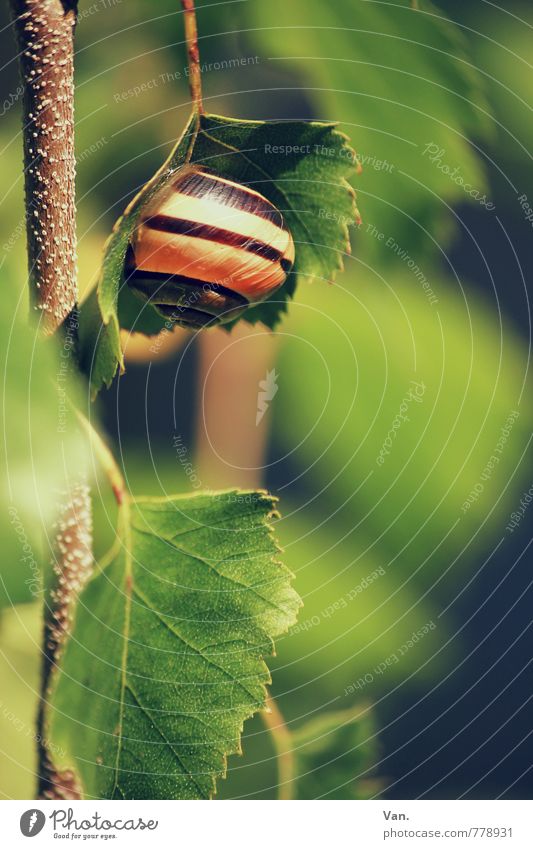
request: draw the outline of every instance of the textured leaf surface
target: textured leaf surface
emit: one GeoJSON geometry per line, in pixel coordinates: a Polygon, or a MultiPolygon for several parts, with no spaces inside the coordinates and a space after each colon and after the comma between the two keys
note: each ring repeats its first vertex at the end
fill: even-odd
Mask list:
{"type": "Polygon", "coordinates": [[[166,163],[132,202],[116,225],[106,247],[97,297],[93,294],[82,309],[82,360],[95,392],[112,381],[118,367],[123,365],[119,334],[120,327],[150,334],[160,332],[165,322],[151,306],[138,301],[129,293],[123,278],[124,259],[129,241],[144,205],[187,162],[199,163],[232,180],[252,187],[269,199],[282,213],[294,239],[296,251],[295,265],[284,286],[265,302],[248,310],[243,317],[251,323],[261,322],[273,328],[287,308],[287,300],[293,295],[298,275],[329,281],[343,266],[342,257],[349,249],[348,227],[355,222],[355,194],[345,179],[355,170],[355,155],[348,145],[346,137],[337,131],[333,124],[307,123],[299,121],[265,122],[241,121],[205,114],[197,128],[194,116],[166,163]]]}
{"type": "Polygon", "coordinates": [[[264,705],[265,686],[271,678],[262,656],[273,653],[273,638],[294,623],[300,601],[290,586],[290,572],[276,560],[277,549],[268,523],[274,500],[264,493],[232,493],[135,502],[123,517],[119,549],[115,557],[96,575],[81,596],[73,634],[67,645],[51,701],[49,735],[56,752],[63,751],[58,768],[73,767],[81,779],[86,797],[109,798],[208,798],[215,792],[215,779],[225,774],[227,755],[238,752],[243,721],[264,705]]]}

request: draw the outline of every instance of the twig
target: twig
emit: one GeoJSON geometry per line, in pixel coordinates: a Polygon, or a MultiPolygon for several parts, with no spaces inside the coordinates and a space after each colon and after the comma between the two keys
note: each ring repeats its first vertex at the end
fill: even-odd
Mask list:
{"type": "Polygon", "coordinates": [[[76,306],[77,296],[76,265],[74,118],[73,42],[76,13],[72,3],[60,0],[10,0],[20,53],[20,66],[24,91],[23,104],[23,123],[28,257],[32,304],[42,315],[42,328],[46,334],[53,333],[76,306]]]}
{"type": "Polygon", "coordinates": [[[271,695],[267,699],[267,709],[261,713],[264,722],[271,734],[277,757],[278,779],[278,800],[289,800],[293,798],[294,771],[294,759],[292,737],[276,702],[271,695]]]}
{"type": "Polygon", "coordinates": [[[65,503],[60,506],[54,534],[52,567],[53,571],[52,585],[47,588],[44,615],[44,637],[41,694],[37,721],[39,748],[38,792],[39,798],[56,799],[82,799],[82,792],[74,773],[69,770],[59,772],[55,767],[48,748],[47,717],[47,708],[53,677],[58,668],[58,664],[65,642],[71,629],[77,597],[91,573],[93,566],[92,541],[92,512],[89,488],[85,483],[76,483],[65,496],[65,503]]]}
{"type": "Polygon", "coordinates": [[[189,72],[189,80],[191,96],[195,108],[199,115],[204,114],[202,99],[201,75],[196,16],[194,0],[181,0],[182,5],[184,12],[184,23],[189,72]]]}
{"type": "MultiPolygon", "coordinates": [[[[41,312],[41,328],[45,334],[53,334],[75,309],[77,302],[74,112],[73,42],[77,3],[72,0],[9,0],[20,52],[20,64],[23,86],[23,127],[28,257],[31,299],[34,307],[41,312]]],[[[46,731],[47,705],[52,679],[68,631],[76,598],[92,568],[92,516],[89,489],[84,481],[77,479],[71,484],[59,511],[53,542],[52,577],[45,596],[44,633],[41,692],[37,724],[39,780],[38,792],[42,798],[80,798],[81,791],[72,772],[58,773],[48,747],[46,731]]]]}
{"type": "Polygon", "coordinates": [[[93,427],[88,419],[80,412],[76,409],[76,414],[81,425],[89,439],[90,444],[100,463],[108,479],[116,499],[118,505],[121,506],[128,495],[128,493],[122,473],[118,466],[112,453],[99,434],[93,427]]]}

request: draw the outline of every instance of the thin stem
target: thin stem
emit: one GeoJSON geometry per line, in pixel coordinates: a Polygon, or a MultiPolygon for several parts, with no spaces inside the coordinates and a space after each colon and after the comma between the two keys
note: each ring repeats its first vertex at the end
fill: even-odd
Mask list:
{"type": "Polygon", "coordinates": [[[10,0],[19,49],[20,67],[24,91],[23,102],[23,124],[28,260],[32,304],[41,314],[41,326],[46,334],[53,333],[73,310],[77,303],[74,124],[74,86],[73,65],[76,4],[68,0],[10,0]]]}
{"type": "Polygon", "coordinates": [[[200,61],[198,43],[198,36],[195,6],[194,0],[181,0],[182,5],[184,12],[184,23],[188,62],[189,74],[189,81],[191,96],[194,106],[199,115],[204,114],[204,110],[202,100],[202,93],[200,61]]]}
{"type": "Polygon", "coordinates": [[[267,709],[262,712],[263,721],[271,734],[277,757],[278,779],[278,800],[289,800],[293,798],[294,772],[294,758],[292,740],[292,736],[287,726],[276,702],[270,695],[267,699],[267,709]]]}
{"type": "Polygon", "coordinates": [[[89,439],[90,444],[96,455],[108,479],[116,499],[118,505],[121,506],[128,494],[127,488],[121,471],[112,453],[99,434],[93,427],[89,420],[80,412],[76,409],[76,414],[81,425],[89,439]]]}

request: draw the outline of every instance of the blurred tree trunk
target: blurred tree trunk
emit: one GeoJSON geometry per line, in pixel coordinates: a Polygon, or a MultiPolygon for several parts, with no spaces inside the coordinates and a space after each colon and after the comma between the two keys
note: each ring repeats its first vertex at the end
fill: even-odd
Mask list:
{"type": "Polygon", "coordinates": [[[270,413],[257,414],[262,391],[260,384],[273,369],[277,347],[276,336],[268,331],[256,329],[241,322],[230,334],[220,329],[201,334],[200,341],[199,398],[196,426],[197,463],[203,486],[218,488],[230,487],[255,488],[264,484],[267,443],[269,431],[270,413]]]}

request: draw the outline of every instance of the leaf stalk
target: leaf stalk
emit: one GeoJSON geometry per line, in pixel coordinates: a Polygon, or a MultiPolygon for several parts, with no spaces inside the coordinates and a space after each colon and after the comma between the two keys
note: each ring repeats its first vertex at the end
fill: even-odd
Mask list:
{"type": "Polygon", "coordinates": [[[295,767],[292,736],[275,699],[269,695],[266,704],[266,710],[262,711],[262,718],[271,735],[277,758],[278,780],[278,800],[293,800],[293,791],[295,779],[294,771],[295,767]]]}
{"type": "Polygon", "coordinates": [[[195,5],[194,0],[181,0],[184,16],[184,23],[189,73],[189,81],[191,96],[195,110],[200,115],[204,114],[202,98],[201,72],[198,42],[198,35],[195,5]]]}
{"type": "Polygon", "coordinates": [[[118,505],[121,507],[128,496],[128,491],[121,471],[111,451],[100,435],[96,430],[91,423],[80,411],[76,410],[76,414],[81,425],[88,438],[90,444],[109,482],[118,505]]]}

